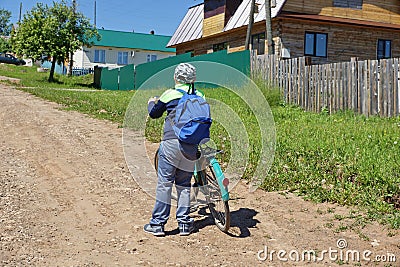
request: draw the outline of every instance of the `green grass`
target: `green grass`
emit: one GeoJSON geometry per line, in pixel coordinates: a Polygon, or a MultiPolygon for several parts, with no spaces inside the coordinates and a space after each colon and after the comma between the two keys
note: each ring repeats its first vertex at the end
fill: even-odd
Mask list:
{"type": "MultiPolygon", "coordinates": [[[[364,215],[364,220],[378,221],[395,229],[400,228],[400,118],[390,118],[366,117],[347,112],[340,112],[332,115],[311,113],[294,106],[286,106],[282,103],[279,91],[262,88],[271,106],[274,116],[277,135],[277,142],[274,162],[262,185],[263,189],[269,191],[290,191],[316,202],[328,202],[357,207],[364,215]]],[[[0,75],[22,78],[24,86],[36,84],[35,89],[23,88],[21,89],[51,101],[63,104],[66,109],[75,110],[103,119],[107,119],[122,124],[126,108],[134,92],[113,91],[81,92],[48,89],[54,86],[45,82],[48,74],[41,76],[32,71],[22,72],[23,68],[16,67],[14,72],[4,71],[0,64],[0,75]]],[[[244,178],[250,178],[260,154],[260,132],[254,115],[238,96],[224,89],[206,89],[206,95],[212,98],[218,99],[235,108],[234,109],[243,120],[250,138],[250,158],[244,178]]],[[[212,126],[212,137],[219,147],[223,147],[228,153],[222,160],[228,160],[230,145],[225,129],[217,123],[212,126]]],[[[162,120],[148,121],[146,132],[147,138],[155,142],[159,141],[162,124],[162,120]]],[[[59,77],[60,82],[59,86],[75,88],[89,88],[91,84],[82,77],[75,80],[59,77]]]]}
{"type": "Polygon", "coordinates": [[[332,115],[309,113],[294,107],[277,107],[273,109],[278,134],[275,161],[263,185],[264,189],[272,191],[279,190],[290,190],[309,199],[319,202],[332,202],[350,206],[357,205],[366,208],[369,219],[380,220],[390,224],[395,228],[400,228],[400,211],[395,209],[393,201],[400,196],[400,153],[400,119],[383,119],[374,117],[368,118],[356,115],[350,112],[339,113],[332,115]]]}
{"type": "Polygon", "coordinates": [[[94,89],[93,84],[93,75],[89,75],[76,77],[69,77],[62,75],[55,74],[55,82],[51,83],[47,82],[50,73],[41,73],[37,72],[37,67],[17,66],[6,64],[0,64],[0,75],[15,78],[22,80],[20,86],[28,87],[51,88],[77,88],[94,89]]]}
{"type": "Polygon", "coordinates": [[[63,105],[65,110],[75,110],[92,116],[101,119],[105,119],[122,124],[124,119],[125,111],[134,92],[122,91],[98,91],[86,92],[66,90],[59,90],[44,88],[22,88],[20,89],[40,97],[63,105]]]}

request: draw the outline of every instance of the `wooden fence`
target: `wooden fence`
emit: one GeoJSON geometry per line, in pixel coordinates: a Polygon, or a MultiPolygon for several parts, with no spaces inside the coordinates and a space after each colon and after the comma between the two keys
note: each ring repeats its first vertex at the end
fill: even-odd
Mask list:
{"type": "Polygon", "coordinates": [[[276,56],[265,55],[261,56],[251,55],[252,77],[265,79],[269,85],[278,87],[282,90],[287,103],[298,105],[309,111],[319,112],[327,109],[330,113],[340,110],[352,110],[365,115],[377,115],[385,117],[399,116],[400,110],[400,75],[399,58],[380,60],[353,61],[320,65],[307,66],[305,57],[285,60],[278,60],[276,56]]]}

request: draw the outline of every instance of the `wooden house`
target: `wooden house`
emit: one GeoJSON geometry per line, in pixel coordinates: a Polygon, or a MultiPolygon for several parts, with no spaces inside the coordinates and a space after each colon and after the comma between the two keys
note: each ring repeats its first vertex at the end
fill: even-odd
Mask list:
{"type": "MultiPolygon", "coordinates": [[[[291,58],[305,56],[310,56],[312,63],[326,63],[344,61],[349,61],[354,56],[361,60],[400,57],[400,5],[398,0],[321,0],[317,1],[289,0],[276,0],[271,8],[274,52],[281,58],[291,58]]],[[[230,52],[244,50],[247,27],[249,19],[251,0],[205,0],[204,3],[190,8],[167,45],[176,49],[177,54],[190,52],[196,55],[226,49],[230,52]]],[[[251,41],[252,47],[259,54],[265,54],[267,47],[265,37],[265,0],[257,0],[251,41]]]]}

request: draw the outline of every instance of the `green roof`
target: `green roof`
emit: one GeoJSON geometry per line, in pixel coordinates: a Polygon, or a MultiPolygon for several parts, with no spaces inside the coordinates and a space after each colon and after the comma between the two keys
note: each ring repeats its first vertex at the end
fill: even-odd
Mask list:
{"type": "Polygon", "coordinates": [[[176,52],[175,48],[166,48],[167,44],[171,38],[171,36],[156,35],[140,33],[118,31],[98,29],[98,33],[102,36],[100,41],[94,40],[94,45],[97,46],[113,47],[122,48],[139,49],[155,51],[170,52],[176,52]]]}

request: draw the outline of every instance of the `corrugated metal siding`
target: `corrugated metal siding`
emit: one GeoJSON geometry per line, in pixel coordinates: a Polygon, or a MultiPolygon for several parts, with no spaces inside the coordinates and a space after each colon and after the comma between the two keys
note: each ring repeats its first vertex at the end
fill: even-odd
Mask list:
{"type": "Polygon", "coordinates": [[[180,24],[172,37],[167,45],[169,47],[177,44],[182,43],[201,38],[203,33],[204,6],[203,4],[190,8],[180,24]]]}
{"type": "MultiPolygon", "coordinates": [[[[168,47],[194,40],[202,38],[203,32],[204,8],[204,4],[200,4],[189,9],[187,13],[178,27],[171,39],[167,45],[168,47]]],[[[223,31],[227,31],[244,26],[248,24],[250,9],[251,0],[244,0],[240,5],[234,15],[230,19],[225,27],[223,31]]],[[[265,0],[255,0],[259,5],[259,12],[255,16],[254,22],[259,22],[265,20],[265,0]]],[[[286,0],[276,0],[276,7],[271,9],[271,17],[273,18],[278,15],[286,0]]]]}
{"type": "MultiPolygon", "coordinates": [[[[235,13],[228,22],[223,31],[227,31],[247,25],[249,20],[250,8],[251,0],[244,0],[235,13]]],[[[266,16],[265,11],[265,0],[258,0],[255,2],[259,4],[259,13],[255,14],[254,22],[259,22],[265,20],[266,16]]],[[[273,18],[278,15],[286,0],[276,0],[276,7],[271,9],[271,17],[273,18]]]]}
{"type": "Polygon", "coordinates": [[[250,9],[250,5],[251,1],[245,0],[240,5],[237,10],[234,14],[230,19],[224,29],[224,31],[227,31],[229,29],[231,29],[239,27],[248,23],[250,9]]]}

